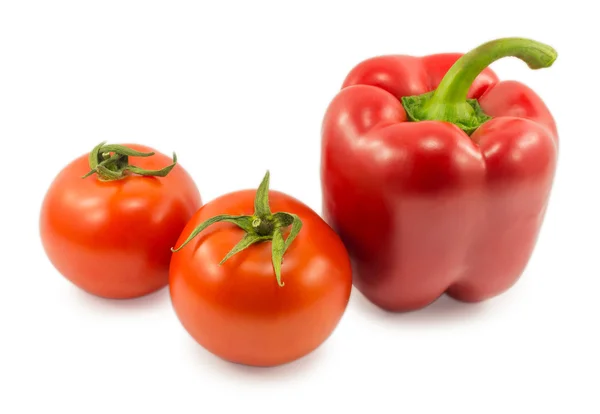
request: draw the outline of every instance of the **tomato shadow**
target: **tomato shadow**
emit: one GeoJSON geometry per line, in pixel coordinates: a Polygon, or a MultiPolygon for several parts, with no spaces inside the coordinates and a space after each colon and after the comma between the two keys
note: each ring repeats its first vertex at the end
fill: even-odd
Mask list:
{"type": "Polygon", "coordinates": [[[138,298],[128,299],[113,299],[105,298],[88,293],[80,289],[74,288],[74,292],[75,300],[82,302],[86,306],[98,311],[106,312],[110,312],[114,311],[118,312],[131,310],[134,311],[146,311],[163,307],[170,301],[168,288],[165,287],[157,291],[138,298]]]}
{"type": "Polygon", "coordinates": [[[194,341],[190,339],[189,346],[195,348],[189,351],[197,357],[197,362],[204,368],[208,368],[221,375],[225,376],[229,379],[235,378],[242,381],[246,380],[272,382],[278,382],[290,380],[294,380],[301,376],[308,374],[319,366],[327,355],[327,344],[325,343],[309,354],[296,360],[278,366],[268,367],[262,367],[250,366],[231,362],[218,357],[214,355],[200,346],[194,341]]]}
{"type": "Polygon", "coordinates": [[[382,309],[371,302],[357,289],[353,287],[351,300],[358,311],[370,318],[387,320],[399,323],[416,324],[440,324],[459,323],[466,320],[483,317],[492,308],[488,302],[470,303],[463,302],[456,300],[445,294],[441,296],[429,305],[423,308],[417,310],[401,312],[394,312],[382,309]]]}

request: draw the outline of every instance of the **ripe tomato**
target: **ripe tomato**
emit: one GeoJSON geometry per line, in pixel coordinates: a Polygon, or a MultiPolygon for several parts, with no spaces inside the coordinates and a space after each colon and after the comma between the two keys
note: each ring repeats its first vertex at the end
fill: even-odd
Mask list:
{"type": "Polygon", "coordinates": [[[139,145],[128,145],[121,148],[117,146],[97,146],[89,157],[105,161],[98,174],[82,178],[91,169],[87,155],[81,156],[65,167],[53,181],[44,199],[41,211],[40,229],[43,246],[52,264],[67,279],[89,293],[106,298],[132,298],[151,293],[167,285],[171,249],[185,225],[201,204],[200,194],[192,179],[180,165],[175,165],[172,170],[148,171],[139,169],[156,170],[174,162],[160,152],[148,157],[150,148],[139,145]],[[128,165],[129,157],[108,150],[115,149],[131,153],[127,148],[143,152],[145,156],[135,159],[136,168],[129,166],[130,171],[122,171],[128,165]],[[121,174],[121,178],[112,180],[100,179],[102,173],[116,176],[121,174]],[[165,177],[145,176],[139,174],[161,175],[165,177]],[[115,159],[106,161],[112,153],[115,159]]]}
{"type": "MultiPolygon", "coordinates": [[[[327,339],[339,322],[347,306],[352,286],[351,267],[347,252],[339,237],[316,213],[303,203],[281,192],[268,191],[268,174],[265,195],[270,198],[270,206],[274,211],[291,213],[270,213],[268,199],[263,214],[255,210],[255,197],[259,200],[264,181],[259,190],[245,190],[224,195],[203,206],[193,217],[183,231],[172,259],[170,274],[170,291],[173,307],[183,326],[196,341],[212,353],[226,360],[247,365],[271,366],[293,361],[311,352],[327,339]],[[284,260],[280,270],[280,284],[277,276],[281,255],[274,254],[274,247],[283,247],[283,238],[271,235],[273,228],[267,225],[262,235],[256,235],[255,243],[242,250],[249,243],[242,242],[241,249],[220,265],[221,261],[240,240],[247,240],[260,223],[275,222],[275,233],[278,227],[277,219],[295,217],[302,223],[301,229],[287,249],[282,252],[284,260]],[[199,225],[216,216],[218,222],[207,227],[199,225]],[[195,236],[196,231],[205,228],[201,233],[195,236]]],[[[295,233],[295,225],[286,219],[281,227],[282,235],[295,233]]]]}

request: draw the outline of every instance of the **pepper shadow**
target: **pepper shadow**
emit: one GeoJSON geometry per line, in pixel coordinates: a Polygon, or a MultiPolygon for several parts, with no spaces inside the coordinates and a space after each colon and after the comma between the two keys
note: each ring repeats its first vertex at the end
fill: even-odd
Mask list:
{"type": "Polygon", "coordinates": [[[392,321],[399,323],[418,324],[428,323],[433,324],[459,323],[469,319],[475,319],[483,317],[492,308],[488,301],[473,303],[467,303],[456,300],[445,294],[427,306],[417,310],[401,312],[394,312],[382,309],[371,302],[357,289],[353,287],[351,300],[359,312],[363,312],[370,318],[392,321]]]}

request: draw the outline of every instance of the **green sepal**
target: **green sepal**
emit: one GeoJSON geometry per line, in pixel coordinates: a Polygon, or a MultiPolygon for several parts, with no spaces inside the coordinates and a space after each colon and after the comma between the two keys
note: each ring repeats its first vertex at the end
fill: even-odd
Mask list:
{"type": "Polygon", "coordinates": [[[253,244],[262,241],[270,239],[268,236],[260,236],[256,234],[250,233],[246,233],[242,239],[235,245],[231,251],[229,251],[227,255],[221,260],[220,265],[224,264],[229,258],[247,248],[253,244]]]}
{"type": "Polygon", "coordinates": [[[446,121],[456,125],[468,135],[470,135],[484,123],[493,118],[484,113],[479,103],[476,99],[466,99],[462,107],[457,107],[445,108],[449,111],[441,115],[437,113],[433,117],[428,117],[427,105],[432,99],[434,92],[432,91],[421,95],[407,96],[401,98],[401,100],[409,120],[415,122],[429,120],[446,121]]]}
{"type": "Polygon", "coordinates": [[[303,224],[299,217],[295,215],[291,215],[294,219],[293,223],[292,224],[292,228],[288,237],[286,240],[286,251],[299,234],[303,226],[303,224]]]}
{"type": "Polygon", "coordinates": [[[175,153],[173,153],[172,164],[169,165],[159,170],[145,170],[133,165],[128,165],[122,170],[129,171],[133,173],[144,176],[151,176],[164,177],[168,175],[172,169],[176,166],[177,162],[177,157],[175,153]]]}
{"type": "Polygon", "coordinates": [[[103,144],[100,148],[103,153],[109,153],[113,152],[122,155],[136,157],[150,157],[156,154],[153,152],[144,152],[138,151],[122,145],[113,144],[105,145],[103,144]]]}
{"type": "Polygon", "coordinates": [[[285,284],[281,279],[281,268],[283,260],[283,255],[285,251],[285,243],[282,232],[281,228],[277,228],[274,232],[272,239],[272,262],[277,282],[279,286],[283,287],[285,284]]]}
{"type": "Polygon", "coordinates": [[[290,214],[281,212],[280,212],[273,214],[273,218],[276,224],[280,227],[286,227],[290,225],[294,222],[294,216],[290,214]]]}
{"type": "Polygon", "coordinates": [[[272,215],[269,203],[269,194],[270,174],[268,170],[258,188],[255,196],[254,207],[254,215],[259,218],[264,218],[272,215]]]}
{"type": "Polygon", "coordinates": [[[272,243],[272,256],[273,264],[278,284],[282,287],[284,284],[281,280],[281,266],[283,261],[283,257],[285,253],[299,233],[302,227],[302,223],[298,216],[287,213],[277,213],[279,216],[280,223],[285,223],[285,226],[278,226],[274,231],[272,243]],[[291,225],[292,226],[289,234],[284,242],[282,228],[291,225]]]}
{"type": "Polygon", "coordinates": [[[252,229],[252,222],[253,218],[249,216],[218,215],[205,221],[198,226],[193,231],[183,243],[177,249],[171,248],[172,252],[176,252],[180,250],[184,247],[193,239],[200,233],[208,227],[216,223],[221,222],[229,222],[237,225],[244,230],[248,232],[252,229]]]}

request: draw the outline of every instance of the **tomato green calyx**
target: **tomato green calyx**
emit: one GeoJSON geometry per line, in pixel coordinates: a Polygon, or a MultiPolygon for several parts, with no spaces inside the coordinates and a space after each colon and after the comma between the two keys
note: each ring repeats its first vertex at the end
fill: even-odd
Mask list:
{"type": "Polygon", "coordinates": [[[252,226],[257,234],[263,236],[271,234],[274,231],[275,223],[271,220],[266,219],[264,220],[258,217],[252,221],[252,226]]]}
{"type": "Polygon", "coordinates": [[[494,62],[505,57],[517,57],[526,63],[528,67],[535,70],[550,67],[557,58],[557,51],[550,46],[533,40],[521,38],[502,38],[485,43],[465,54],[454,63],[442,80],[436,90],[420,95],[402,97],[402,103],[410,121],[418,121],[433,120],[451,122],[470,135],[481,125],[491,119],[482,109],[476,99],[467,99],[468,93],[477,76],[487,67],[494,62]]]}
{"type": "Polygon", "coordinates": [[[154,152],[143,152],[137,151],[122,145],[107,145],[104,141],[95,147],[89,154],[89,163],[90,171],[81,178],[86,178],[96,173],[101,181],[112,181],[121,179],[131,174],[136,174],[144,176],[166,177],[175,166],[177,162],[177,158],[175,153],[173,153],[173,163],[160,170],[146,170],[129,164],[129,157],[149,157],[154,155],[154,152]]]}
{"type": "Polygon", "coordinates": [[[283,256],[302,228],[302,223],[298,216],[290,213],[282,212],[272,213],[269,204],[269,188],[270,174],[268,170],[257,190],[254,202],[254,215],[242,215],[238,216],[228,215],[221,215],[213,217],[205,221],[195,228],[189,236],[179,247],[170,249],[174,252],[178,252],[200,233],[211,225],[220,222],[227,222],[235,224],[247,233],[244,236],[221,261],[220,265],[224,264],[229,258],[256,243],[264,241],[271,240],[272,246],[272,262],[278,286],[284,286],[281,277],[281,268],[283,256]],[[285,240],[283,230],[291,225],[291,229],[285,240]]]}

